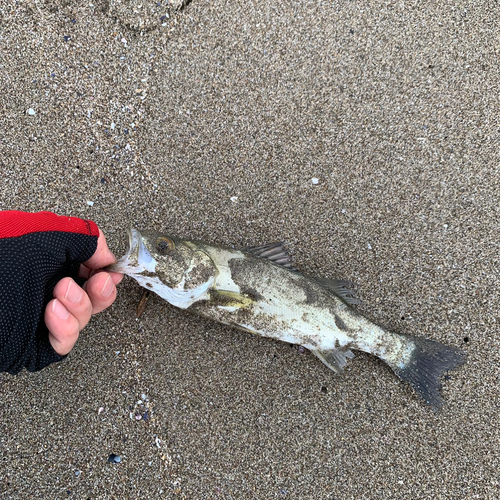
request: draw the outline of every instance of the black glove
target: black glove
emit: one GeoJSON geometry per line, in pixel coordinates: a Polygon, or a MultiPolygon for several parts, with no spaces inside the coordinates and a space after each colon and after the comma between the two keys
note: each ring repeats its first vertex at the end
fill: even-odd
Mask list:
{"type": "Polygon", "coordinates": [[[96,251],[100,231],[94,222],[72,217],[59,216],[50,212],[28,213],[16,211],[0,212],[0,370],[16,375],[24,366],[30,371],[36,371],[65,358],[55,352],[49,341],[47,328],[44,321],[45,307],[52,298],[53,289],[61,278],[69,276],[81,285],[86,281],[78,276],[79,265],[88,260],[96,251]]]}

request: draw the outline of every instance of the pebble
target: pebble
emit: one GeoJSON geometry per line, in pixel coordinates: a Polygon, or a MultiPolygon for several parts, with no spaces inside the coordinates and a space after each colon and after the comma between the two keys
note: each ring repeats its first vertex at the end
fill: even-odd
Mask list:
{"type": "Polygon", "coordinates": [[[87,205],[91,207],[95,204],[94,203],[93,201],[87,201],[87,205]]]}
{"type": "Polygon", "coordinates": [[[119,455],[111,454],[110,454],[108,458],[108,462],[111,463],[119,463],[121,462],[121,458],[119,455]]]}
{"type": "Polygon", "coordinates": [[[75,472],[75,476],[78,477],[81,473],[82,472],[78,470],[76,471],[75,472]]]}
{"type": "Polygon", "coordinates": [[[313,185],[317,185],[319,183],[319,179],[314,177],[311,180],[311,181],[313,185]]]}
{"type": "Polygon", "coordinates": [[[36,114],[35,110],[33,108],[29,108],[27,111],[28,115],[33,116],[36,114]]]}
{"type": "Polygon", "coordinates": [[[238,198],[237,196],[233,196],[229,199],[233,202],[235,202],[239,199],[238,198]]]}

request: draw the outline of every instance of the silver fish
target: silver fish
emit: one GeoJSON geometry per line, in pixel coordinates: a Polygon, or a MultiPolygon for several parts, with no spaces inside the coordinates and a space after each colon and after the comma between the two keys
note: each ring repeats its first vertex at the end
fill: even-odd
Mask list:
{"type": "Polygon", "coordinates": [[[444,404],[440,394],[440,375],[465,362],[464,354],[457,349],[432,340],[393,332],[373,323],[350,305],[358,303],[349,281],[318,279],[305,276],[293,268],[289,257],[280,243],[237,250],[182,239],[156,232],[132,229],[128,232],[129,246],[124,257],[107,269],[130,275],[142,286],[154,292],[171,304],[225,324],[256,334],[303,346],[311,351],[328,367],[338,373],[342,372],[349,358],[353,357],[352,349],[372,354],[383,360],[400,379],[410,384],[421,397],[436,410],[444,404]]]}

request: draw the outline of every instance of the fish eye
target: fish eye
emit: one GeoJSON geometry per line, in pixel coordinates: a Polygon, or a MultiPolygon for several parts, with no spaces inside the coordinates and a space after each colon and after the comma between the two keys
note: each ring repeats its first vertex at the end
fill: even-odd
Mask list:
{"type": "Polygon", "coordinates": [[[166,237],[159,237],[156,241],[156,247],[158,251],[162,254],[168,254],[174,250],[175,248],[175,243],[170,239],[166,237]]]}

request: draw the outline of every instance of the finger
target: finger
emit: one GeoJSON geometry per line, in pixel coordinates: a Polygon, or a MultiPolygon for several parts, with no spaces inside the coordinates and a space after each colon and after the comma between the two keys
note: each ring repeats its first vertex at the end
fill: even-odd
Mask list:
{"type": "MultiPolygon", "coordinates": [[[[84,285],[84,289],[88,296],[92,305],[92,314],[98,313],[110,306],[116,298],[117,290],[112,275],[117,273],[109,273],[102,271],[104,272],[99,272],[91,277],[84,285]]],[[[124,275],[118,275],[122,277],[124,275]]]]}
{"type": "Polygon", "coordinates": [[[87,324],[90,319],[92,312],[92,304],[87,294],[72,278],[67,277],[60,280],[54,288],[53,295],[68,311],[71,315],[75,317],[78,322],[79,330],[82,330],[87,324]]]}
{"type": "Polygon", "coordinates": [[[109,249],[106,242],[104,235],[99,228],[99,233],[97,249],[93,255],[89,260],[84,263],[85,266],[91,269],[99,269],[116,262],[116,258],[109,249]]]}
{"type": "MultiPolygon", "coordinates": [[[[91,269],[86,266],[81,264],[79,269],[78,276],[88,280],[92,276],[95,274],[104,271],[101,269],[91,269]]],[[[124,275],[120,273],[115,272],[105,271],[109,273],[112,278],[115,285],[122,281],[124,275]]]]}
{"type": "Polygon", "coordinates": [[[78,339],[79,333],[79,322],[64,306],[58,299],[54,299],[47,304],[44,317],[46,325],[49,331],[49,340],[55,352],[61,355],[65,355],[69,353],[78,339]]]}
{"type": "Polygon", "coordinates": [[[90,274],[92,270],[86,266],[82,264],[80,264],[78,273],[78,277],[86,279],[86,280],[90,278],[90,274]]]}

